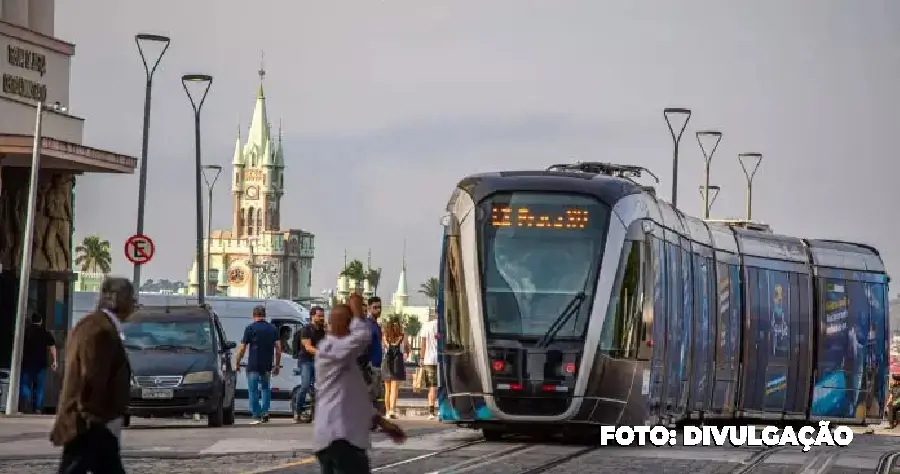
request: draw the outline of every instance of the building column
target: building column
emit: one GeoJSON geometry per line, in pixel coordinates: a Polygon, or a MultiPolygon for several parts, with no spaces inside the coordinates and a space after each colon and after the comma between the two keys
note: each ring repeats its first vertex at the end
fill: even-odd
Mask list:
{"type": "Polygon", "coordinates": [[[54,37],[55,17],[55,0],[28,0],[28,25],[30,29],[46,36],[54,37]]]}
{"type": "Polygon", "coordinates": [[[28,12],[29,0],[2,0],[2,15],[3,21],[27,28],[29,27],[28,12]]]}

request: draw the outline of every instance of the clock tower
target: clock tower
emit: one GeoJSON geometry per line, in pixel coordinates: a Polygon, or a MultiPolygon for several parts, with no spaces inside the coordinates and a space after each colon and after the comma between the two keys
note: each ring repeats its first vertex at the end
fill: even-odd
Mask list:
{"type": "Polygon", "coordinates": [[[266,103],[263,87],[265,71],[262,67],[259,71],[260,83],[257,93],[256,102],[246,142],[242,144],[239,131],[234,153],[232,190],[234,198],[233,214],[233,235],[239,238],[251,238],[259,235],[266,231],[274,231],[280,229],[281,199],[283,195],[283,175],[284,171],[282,134],[279,126],[277,143],[273,143],[270,125],[267,118],[266,103]]]}
{"type": "MultiPolygon", "coordinates": [[[[207,294],[240,297],[293,299],[308,298],[310,293],[312,264],[315,251],[314,234],[298,228],[283,228],[282,205],[285,164],[280,123],[276,134],[272,133],[267,114],[267,105],[263,87],[266,71],[262,66],[259,71],[260,84],[257,91],[253,114],[245,137],[239,127],[232,160],[233,170],[231,185],[233,201],[233,217],[230,230],[212,230],[204,246],[209,254],[203,257],[209,262],[208,275],[204,280],[207,294]]],[[[198,266],[195,260],[189,273],[189,293],[195,293],[199,287],[198,266]]]]}

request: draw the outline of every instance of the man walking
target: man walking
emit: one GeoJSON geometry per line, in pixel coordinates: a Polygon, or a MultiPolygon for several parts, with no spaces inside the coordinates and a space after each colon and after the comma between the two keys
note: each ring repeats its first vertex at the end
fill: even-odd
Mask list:
{"type": "Polygon", "coordinates": [[[310,310],[311,319],[310,324],[301,329],[298,336],[299,340],[296,353],[297,363],[295,375],[300,376],[300,385],[295,393],[294,417],[294,422],[299,423],[305,410],[307,397],[315,382],[315,376],[314,361],[318,343],[325,337],[325,317],[323,308],[316,306],[310,310]]]}
{"type": "Polygon", "coordinates": [[[266,310],[264,305],[255,306],[252,312],[252,318],[253,322],[246,327],[235,360],[235,367],[240,367],[243,357],[249,346],[249,353],[246,369],[249,404],[253,420],[251,424],[265,423],[269,421],[269,411],[271,400],[271,375],[277,375],[279,371],[282,349],[278,331],[273,324],[266,321],[266,310]]]}
{"type": "Polygon", "coordinates": [[[434,420],[436,412],[437,376],[438,355],[437,352],[437,321],[431,318],[428,322],[424,323],[420,332],[420,347],[424,352],[421,357],[422,381],[422,386],[428,389],[428,394],[429,420],[434,420]]]}
{"type": "Polygon", "coordinates": [[[97,311],[87,315],[70,332],[67,343],[64,374],[56,418],[49,437],[52,443],[63,448],[59,474],[91,473],[119,474],[125,472],[121,459],[119,439],[129,403],[131,372],[123,342],[122,322],[133,313],[135,305],[135,291],[130,281],[123,278],[108,278],[102,283],[97,311]]]}
{"type": "Polygon", "coordinates": [[[23,356],[21,368],[20,404],[23,408],[23,412],[41,413],[43,408],[44,389],[48,366],[54,372],[57,368],[58,357],[54,337],[43,327],[43,320],[37,312],[30,317],[31,324],[25,327],[23,356]]]}
{"type": "Polygon", "coordinates": [[[371,472],[369,460],[366,451],[371,448],[370,428],[374,426],[380,428],[396,442],[404,442],[405,434],[398,426],[384,419],[372,406],[357,359],[371,346],[371,325],[362,314],[351,316],[351,307],[341,304],[331,309],[327,335],[319,344],[315,358],[315,368],[318,378],[314,426],[316,455],[320,464],[322,474],[367,474],[371,472]]]}

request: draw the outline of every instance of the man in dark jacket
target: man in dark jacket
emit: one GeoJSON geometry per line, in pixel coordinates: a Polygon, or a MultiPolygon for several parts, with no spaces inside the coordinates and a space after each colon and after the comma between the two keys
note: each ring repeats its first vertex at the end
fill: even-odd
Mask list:
{"type": "Polygon", "coordinates": [[[97,311],[87,315],[70,332],[67,343],[63,381],[56,418],[50,434],[50,439],[54,445],[63,447],[59,473],[99,473],[116,474],[125,473],[120,455],[119,439],[129,403],[131,372],[123,342],[121,323],[131,315],[135,307],[135,291],[130,281],[123,278],[108,278],[102,283],[97,311]]]}
{"type": "Polygon", "coordinates": [[[20,406],[23,412],[41,413],[43,408],[44,390],[48,369],[52,371],[56,371],[58,359],[55,340],[43,325],[43,319],[35,312],[30,318],[31,322],[25,329],[24,340],[24,352],[21,367],[20,406]]]}

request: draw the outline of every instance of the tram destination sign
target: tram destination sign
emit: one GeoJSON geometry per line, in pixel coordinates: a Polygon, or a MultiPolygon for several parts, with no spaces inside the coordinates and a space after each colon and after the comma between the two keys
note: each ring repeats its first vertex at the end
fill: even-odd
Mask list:
{"type": "MultiPolygon", "coordinates": [[[[20,97],[26,99],[38,101],[45,101],[47,96],[47,86],[42,83],[17,74],[4,72],[2,76],[2,87],[3,93],[20,97]]],[[[47,62],[46,55],[16,45],[7,45],[5,59],[7,64],[19,69],[36,72],[42,77],[46,74],[47,62]]]]}

